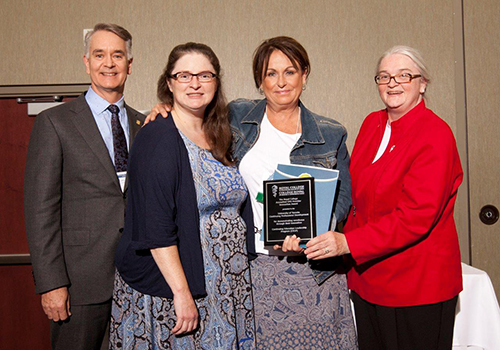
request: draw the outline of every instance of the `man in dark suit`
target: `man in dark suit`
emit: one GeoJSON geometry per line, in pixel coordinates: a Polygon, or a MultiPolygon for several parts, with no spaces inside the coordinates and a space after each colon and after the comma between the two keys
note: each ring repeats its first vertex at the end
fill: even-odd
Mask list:
{"type": "Polygon", "coordinates": [[[31,135],[26,166],[24,195],[25,221],[33,268],[36,292],[41,294],[42,306],[51,322],[51,341],[53,349],[100,349],[110,317],[114,275],[114,254],[123,226],[126,195],[126,168],[129,148],[144,119],[143,115],[126,105],[123,99],[124,86],[132,64],[132,38],[129,32],[118,25],[101,23],[85,36],[86,52],[83,59],[91,81],[89,90],[75,100],[43,112],[37,116],[31,135]]]}

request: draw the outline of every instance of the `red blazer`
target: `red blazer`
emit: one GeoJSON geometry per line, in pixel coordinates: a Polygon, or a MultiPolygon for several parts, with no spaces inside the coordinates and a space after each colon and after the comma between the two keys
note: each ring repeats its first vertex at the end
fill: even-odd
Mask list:
{"type": "Polygon", "coordinates": [[[377,162],[372,163],[381,141],[388,118],[386,110],[372,113],[366,118],[361,128],[352,153],[350,170],[352,181],[352,207],[345,229],[346,238],[352,255],[353,265],[348,274],[348,286],[366,300],[375,304],[394,307],[430,304],[451,299],[462,290],[461,261],[457,234],[453,216],[455,200],[463,175],[454,137],[448,125],[430,110],[426,108],[423,101],[391,125],[391,137],[385,152],[377,162]]]}

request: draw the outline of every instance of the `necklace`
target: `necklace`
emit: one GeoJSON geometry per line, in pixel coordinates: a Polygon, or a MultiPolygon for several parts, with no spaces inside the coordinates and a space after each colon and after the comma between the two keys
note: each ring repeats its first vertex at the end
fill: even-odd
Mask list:
{"type": "Polygon", "coordinates": [[[296,130],[295,134],[298,134],[299,132],[300,123],[301,111],[300,107],[299,107],[297,119],[297,123],[296,130]]]}

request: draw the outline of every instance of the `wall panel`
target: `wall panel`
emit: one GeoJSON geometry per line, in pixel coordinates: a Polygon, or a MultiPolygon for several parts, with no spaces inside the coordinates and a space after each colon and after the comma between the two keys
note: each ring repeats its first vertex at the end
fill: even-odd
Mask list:
{"type": "Polygon", "coordinates": [[[492,225],[486,225],[480,221],[479,215],[481,208],[486,205],[493,205],[500,209],[500,152],[500,126],[498,119],[500,112],[499,98],[500,94],[500,46],[500,23],[498,19],[500,15],[500,7],[496,0],[472,1],[464,1],[464,30],[467,91],[467,111],[468,145],[470,164],[469,172],[470,177],[471,245],[472,264],[481,269],[486,270],[491,277],[498,296],[500,296],[500,257],[498,253],[500,245],[500,221],[492,225]]]}

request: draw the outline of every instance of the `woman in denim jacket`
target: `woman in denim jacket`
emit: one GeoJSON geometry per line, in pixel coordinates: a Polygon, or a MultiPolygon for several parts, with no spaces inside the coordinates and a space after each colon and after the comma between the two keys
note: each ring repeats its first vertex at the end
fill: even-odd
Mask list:
{"type": "MultiPolygon", "coordinates": [[[[229,104],[231,124],[233,135],[233,156],[248,188],[254,214],[255,240],[257,258],[250,263],[255,313],[257,348],[269,350],[276,349],[314,350],[325,349],[357,349],[357,345],[345,274],[335,272],[342,258],[325,259],[309,264],[296,236],[287,237],[282,247],[264,247],[261,237],[261,229],[263,225],[263,205],[255,199],[257,194],[263,190],[263,180],[267,180],[274,171],[278,163],[309,165],[340,170],[340,181],[331,228],[347,217],[351,202],[349,163],[350,159],[345,143],[347,136],[346,129],[336,121],[312,113],[300,101],[300,95],[305,88],[310,69],[310,62],[306,51],[295,39],[281,36],[266,40],[255,51],[253,63],[254,79],[257,87],[266,99],[258,100],[237,99],[229,104]]],[[[165,117],[167,105],[156,105],[148,117],[154,119],[159,112],[165,117]]]]}
{"type": "Polygon", "coordinates": [[[290,37],[276,37],[264,41],[255,51],[253,63],[254,80],[259,91],[266,96],[263,100],[238,99],[229,104],[233,141],[233,155],[248,188],[254,213],[257,258],[251,262],[251,269],[258,349],[357,349],[356,340],[345,274],[334,274],[340,260],[325,259],[320,265],[310,266],[299,245],[299,239],[293,236],[286,239],[281,250],[263,246],[260,232],[263,225],[263,205],[255,199],[257,194],[263,191],[263,180],[267,180],[274,171],[278,163],[309,165],[340,170],[340,183],[332,226],[346,218],[351,204],[349,165],[349,156],[345,143],[347,136],[346,129],[336,121],[312,113],[299,100],[310,72],[310,65],[307,53],[300,43],[290,37]]]}

